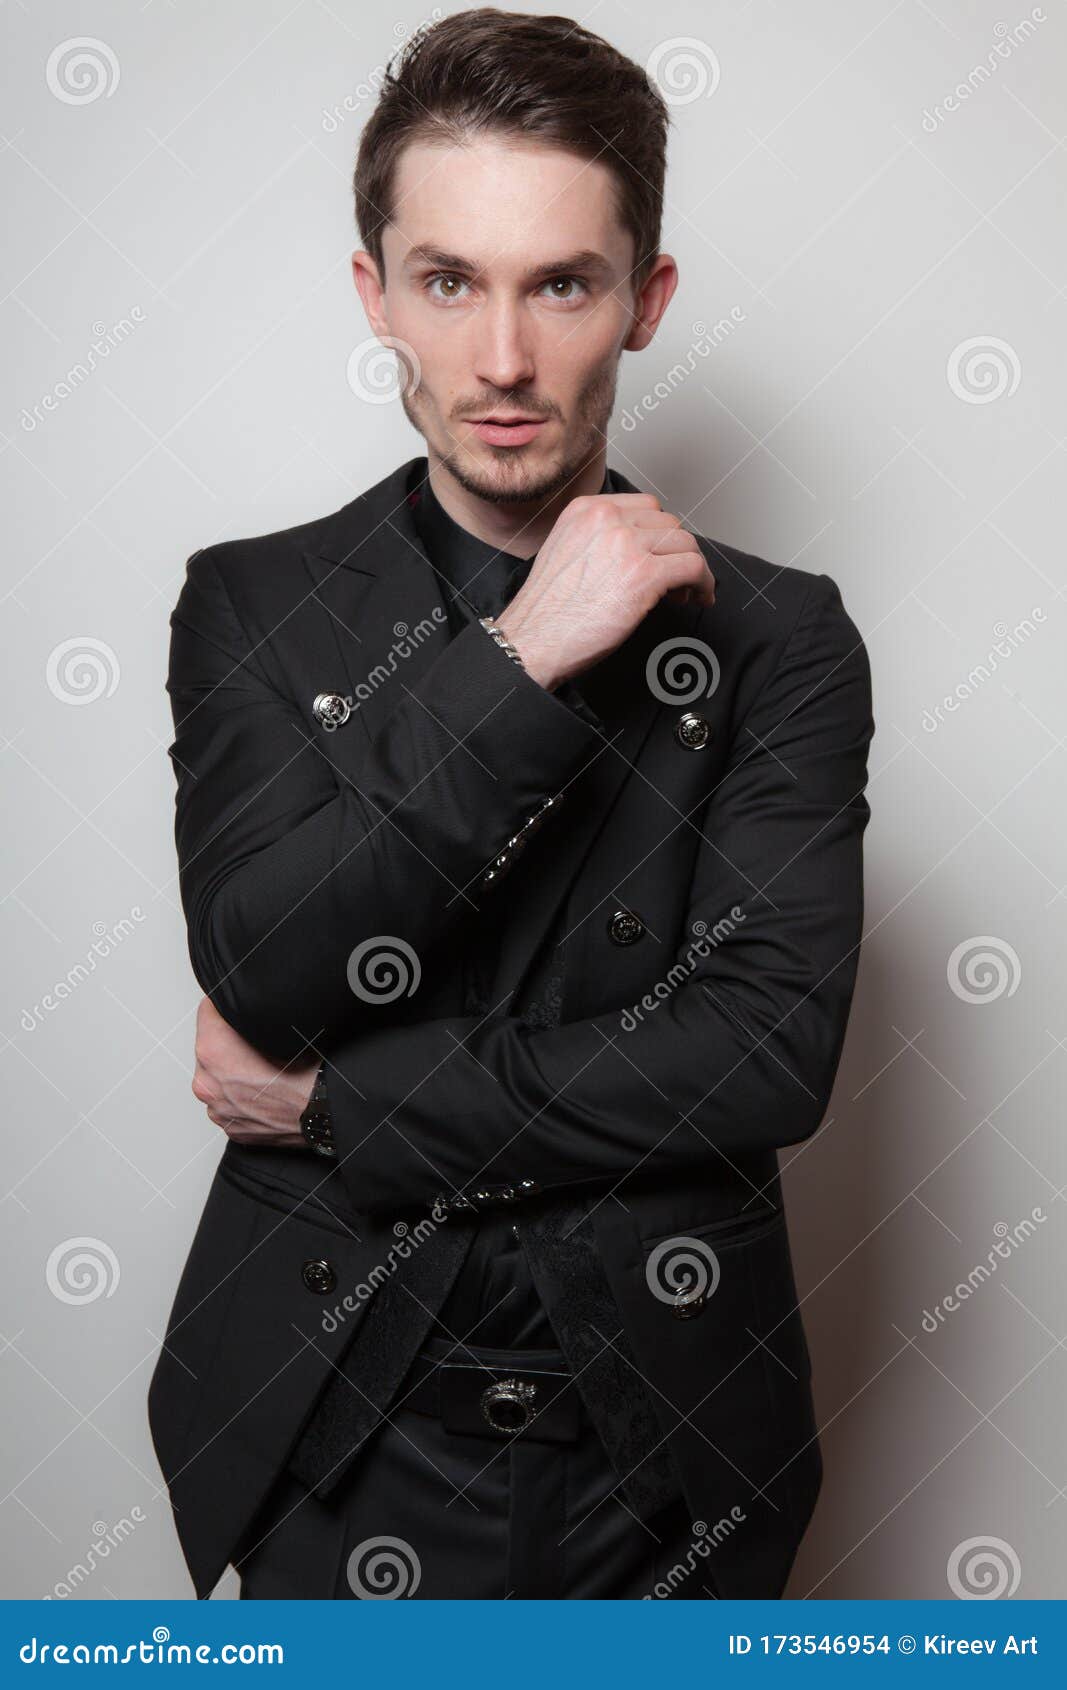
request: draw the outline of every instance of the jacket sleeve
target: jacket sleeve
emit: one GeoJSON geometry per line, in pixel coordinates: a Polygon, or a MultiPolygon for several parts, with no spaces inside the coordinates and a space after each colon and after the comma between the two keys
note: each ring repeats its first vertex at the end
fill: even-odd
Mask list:
{"type": "Polygon", "coordinates": [[[685,1171],[807,1138],[825,1115],[840,1056],[856,974],[863,915],[862,837],[867,821],[867,751],[874,729],[867,653],[830,576],[816,576],[769,678],[733,736],[726,772],[706,805],[685,923],[687,936],[644,1001],[547,1029],[532,1029],[513,1016],[453,1017],[359,1035],[326,1052],[339,1167],[356,1205],[373,1212],[528,1179],[543,1187],[685,1171]]]}
{"type": "Polygon", "coordinates": [[[272,684],[234,606],[211,548],[189,558],[183,587],[172,614],[168,680],[175,734],[168,751],[176,778],[175,838],[190,957],[196,979],[227,1022],[270,1058],[288,1062],[312,1042],[375,1027],[395,1017],[386,995],[364,1002],[349,983],[349,961],[358,946],[382,940],[379,962],[406,946],[420,961],[462,922],[474,883],[501,848],[603,745],[595,730],[530,676],[474,624],[453,639],[400,699],[369,750],[358,784],[339,778],[298,707],[272,684]]]}

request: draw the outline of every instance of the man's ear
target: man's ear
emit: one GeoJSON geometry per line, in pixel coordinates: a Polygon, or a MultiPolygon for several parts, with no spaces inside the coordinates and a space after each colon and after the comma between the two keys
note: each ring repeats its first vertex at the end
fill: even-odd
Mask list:
{"type": "Polygon", "coordinates": [[[380,274],[378,265],[369,253],[361,249],[353,253],[351,262],[354,282],[361,299],[368,322],[374,334],[380,338],[389,332],[384,306],[384,279],[380,274]]]}
{"type": "Polygon", "coordinates": [[[643,350],[651,341],[678,284],[678,272],[676,263],[670,255],[660,253],[635,299],[632,326],[622,350],[643,350]]]}

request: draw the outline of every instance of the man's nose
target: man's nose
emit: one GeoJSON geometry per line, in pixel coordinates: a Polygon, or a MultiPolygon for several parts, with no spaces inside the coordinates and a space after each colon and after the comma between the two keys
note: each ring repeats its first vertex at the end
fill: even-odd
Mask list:
{"type": "Polygon", "coordinates": [[[528,325],[524,323],[521,306],[508,301],[501,301],[479,315],[474,374],[487,385],[504,392],[531,380],[535,371],[528,325]]]}

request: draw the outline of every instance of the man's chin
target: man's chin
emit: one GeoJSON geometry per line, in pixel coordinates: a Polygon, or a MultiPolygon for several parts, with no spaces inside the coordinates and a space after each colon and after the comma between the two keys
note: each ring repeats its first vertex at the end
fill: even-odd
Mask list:
{"type": "Polygon", "coordinates": [[[556,453],[546,460],[537,450],[536,441],[526,447],[487,448],[484,456],[466,449],[455,450],[446,457],[445,466],[460,486],[471,495],[492,503],[542,503],[562,490],[568,481],[580,473],[580,466],[573,467],[556,453]]]}

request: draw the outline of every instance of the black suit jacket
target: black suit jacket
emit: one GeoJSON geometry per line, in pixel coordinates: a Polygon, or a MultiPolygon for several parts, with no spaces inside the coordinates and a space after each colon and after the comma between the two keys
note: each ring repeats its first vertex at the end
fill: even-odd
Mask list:
{"type": "Polygon", "coordinates": [[[192,556],[174,614],[168,687],[175,715],[176,838],[193,973],[227,1022],[283,1063],[315,1044],[328,1057],[339,1160],[227,1144],[181,1279],[149,1394],[150,1425],[197,1595],[208,1596],[372,1300],[400,1218],[427,1217],[436,1198],[531,1181],[539,1216],[540,1282],[551,1306],[552,1233],[579,1197],[588,1210],[632,1353],[655,1398],[693,1517],[715,1531],[714,1578],[725,1597],[778,1594],[818,1495],[821,1473],[805,1340],[779,1193],[776,1149],[811,1136],[825,1116],[847,1024],[861,933],[867,751],[873,730],[868,656],[833,581],[701,539],[719,587],[712,610],[660,603],[620,648],[581,679],[605,736],[533,681],[475,624],[450,641],[439,587],[416,538],[406,497],[425,465],[416,459],[329,517],[270,535],[219,544],[192,556]],[[472,906],[489,899],[519,899],[524,920],[508,924],[487,1019],[456,1015],[448,947],[472,906]],[[541,937],[559,911],[572,935],[560,1026],[534,1032],[508,1011],[541,937]],[[419,985],[408,997],[352,989],[352,951],[374,937],[418,958],[419,985]],[[710,1273],[706,1294],[680,1319],[669,1276],[685,1237],[710,1273]],[[325,691],[349,696],[350,718],[330,732],[312,706],[325,691]],[[537,835],[557,829],[550,873],[538,860],[537,835]],[[696,734],[679,731],[687,712],[704,720],[696,734]]]}

